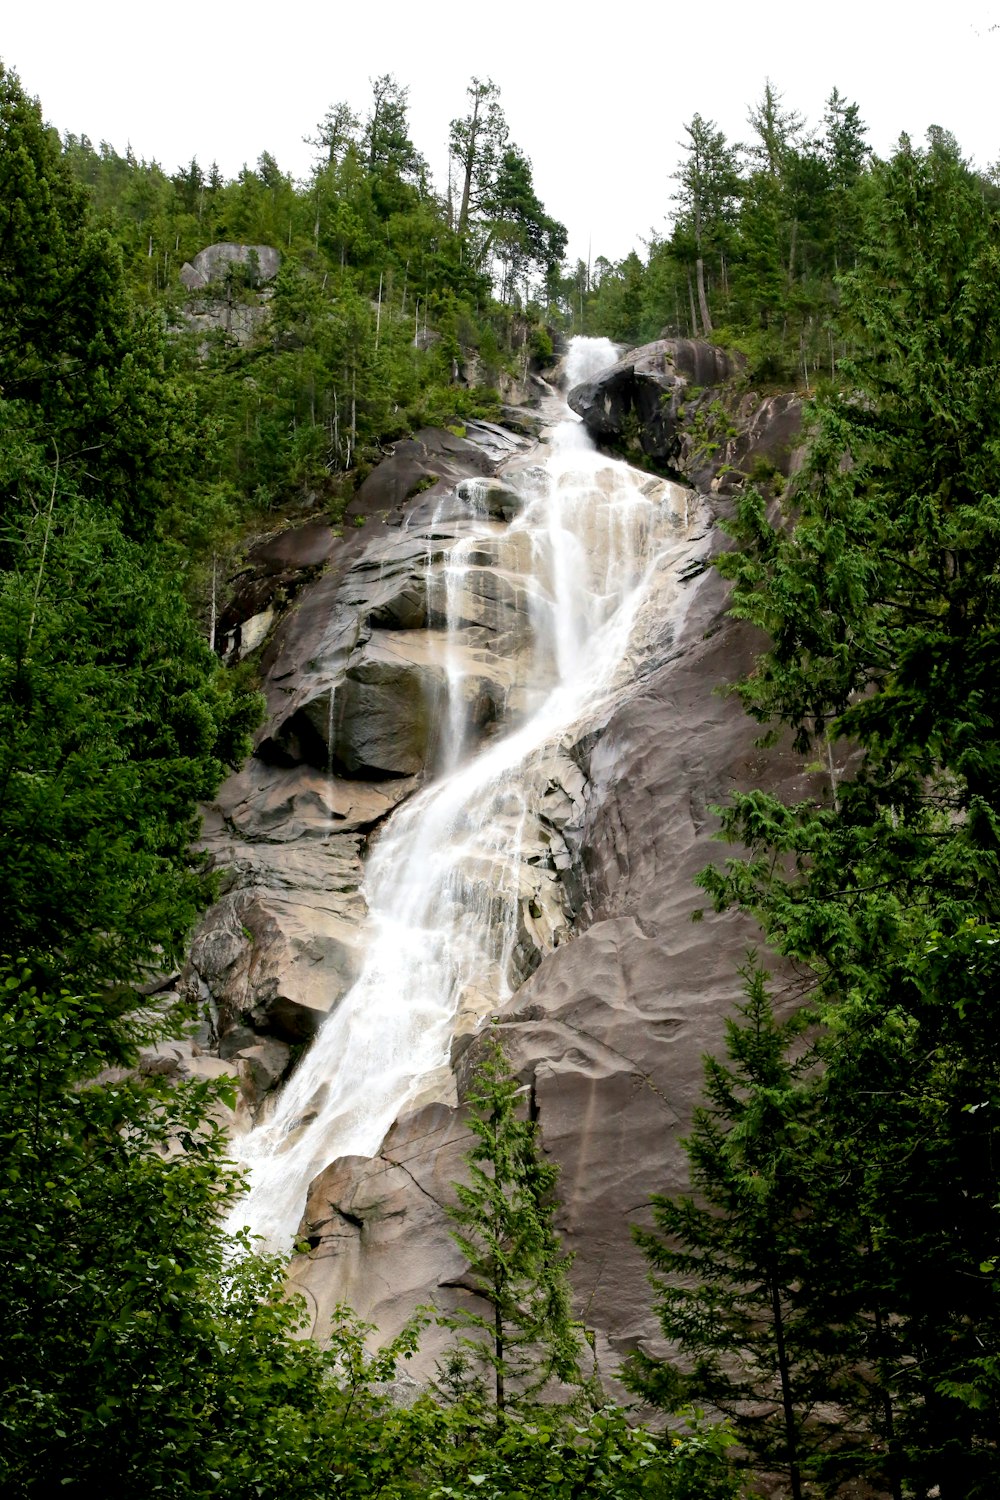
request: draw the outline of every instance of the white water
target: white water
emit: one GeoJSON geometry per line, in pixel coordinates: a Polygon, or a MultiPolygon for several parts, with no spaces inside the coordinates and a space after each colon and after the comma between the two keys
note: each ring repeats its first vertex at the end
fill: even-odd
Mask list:
{"type": "MultiPolygon", "coordinates": [[[[462,758],[469,737],[464,715],[461,658],[456,646],[460,594],[476,537],[497,536],[498,525],[471,517],[445,566],[443,582],[448,630],[441,632],[441,662],[450,691],[438,780],[398,809],[384,827],[367,863],[365,887],[369,911],[363,972],[322,1028],[267,1120],[233,1145],[250,1172],[251,1190],[232,1215],[232,1227],[246,1223],[271,1249],[285,1249],[298,1224],[311,1178],[338,1156],[375,1154],[389,1127],[433,1072],[447,1062],[456,1012],[469,995],[480,997],[479,1013],[498,1006],[512,993],[511,965],[526,906],[521,851],[532,812],[532,764],[576,723],[599,711],[622,675],[637,614],[646,600],[655,575],[666,609],[681,613],[687,598],[675,580],[664,592],[663,569],[680,569],[702,545],[688,536],[687,495],[598,454],[569,408],[552,401],[554,423],[541,450],[508,465],[502,483],[522,496],[525,506],[505,533],[530,560],[533,707],[520,726],[462,758]]],[[[566,379],[570,388],[615,361],[617,351],[607,341],[579,339],[572,342],[566,379]]]]}

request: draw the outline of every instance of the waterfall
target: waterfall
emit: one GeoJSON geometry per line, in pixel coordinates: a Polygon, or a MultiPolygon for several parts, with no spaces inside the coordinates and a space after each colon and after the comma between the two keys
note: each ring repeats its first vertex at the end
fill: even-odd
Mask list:
{"type": "MultiPolygon", "coordinates": [[[[274,1250],[286,1249],[298,1223],[312,1177],[338,1156],[375,1154],[393,1121],[447,1062],[459,1009],[484,1018],[504,1003],[524,976],[518,966],[528,929],[537,933],[537,806],[546,786],[539,765],[574,725],[598,716],[628,684],[639,614],[655,606],[660,638],[681,618],[689,593],[680,576],[704,545],[699,509],[682,489],[597,453],[578,419],[554,395],[548,405],[552,423],[538,449],[507,461],[498,477],[516,512],[506,527],[484,514],[472,484],[450,553],[427,571],[428,614],[435,595],[444,628],[433,630],[448,698],[442,716],[436,779],[396,810],[377,835],[366,866],[367,921],[362,972],[323,1026],[265,1120],[234,1142],[234,1153],[249,1171],[250,1191],[232,1214],[232,1228],[246,1224],[274,1250]],[[528,598],[529,644],[519,646],[518,688],[500,708],[499,723],[477,738],[470,730],[466,705],[466,589],[486,546],[504,549],[528,598]]],[[[615,361],[616,349],[606,340],[574,339],[566,362],[570,387],[615,361]]]]}

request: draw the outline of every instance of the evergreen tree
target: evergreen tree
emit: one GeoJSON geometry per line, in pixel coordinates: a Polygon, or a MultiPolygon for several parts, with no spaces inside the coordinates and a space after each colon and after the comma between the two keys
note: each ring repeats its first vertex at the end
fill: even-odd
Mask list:
{"type": "Polygon", "coordinates": [[[513,303],[520,281],[534,271],[543,275],[547,286],[552,284],[558,272],[566,245],[567,232],[564,226],[548,216],[535,191],[530,160],[518,148],[511,146],[503,152],[486,206],[491,222],[482,253],[495,252],[502,265],[500,288],[501,301],[513,303]]]}
{"type": "Polygon", "coordinates": [[[760,102],[748,110],[748,122],[752,127],[755,138],[744,148],[751,161],[758,169],[779,180],[783,177],[789,157],[800,142],[805,126],[804,118],[796,111],[783,108],[781,91],[767,78],[760,102]]]}
{"type": "Polygon", "coordinates": [[[739,190],[735,150],[727,145],[724,134],[716,128],[714,121],[705,121],[699,113],[684,127],[690,139],[685,147],[687,159],[675,175],[679,185],[674,201],[679,205],[685,227],[693,238],[699,311],[703,333],[708,337],[713,331],[705,283],[705,255],[724,253],[727,229],[732,216],[732,207],[739,190]]]}
{"type": "MultiPolygon", "coordinates": [[[[792,525],[770,525],[758,495],[746,493],[734,528],[742,548],[719,564],[736,581],[733,611],[766,629],[772,643],[740,690],[748,710],[763,722],[791,726],[798,746],[829,770],[828,793],[791,807],[759,791],[735,797],[723,826],[750,854],[701,878],[718,905],[738,904],[756,914],[774,946],[813,972],[824,1035],[824,1124],[831,1223],[851,1199],[861,1215],[843,1273],[857,1288],[856,1308],[846,1319],[827,1312],[845,1370],[867,1364],[876,1379],[843,1398],[871,1429],[869,1476],[924,1496],[934,1488],[947,1500],[991,1495],[1000,1479],[1000,1392],[990,1351],[1000,1336],[993,1256],[1000,1229],[996,1129],[1000,1051],[982,1009],[996,979],[993,952],[1000,870],[1000,712],[994,666],[998,621],[995,583],[1000,555],[997,368],[1000,328],[993,291],[999,270],[997,213],[951,142],[936,132],[923,152],[904,139],[895,157],[872,173],[870,215],[856,270],[843,281],[845,312],[857,349],[844,391],[817,406],[811,455],[792,492],[792,525]],[[857,760],[851,775],[837,766],[849,744],[857,760]]],[[[828,1270],[809,1280],[815,1317],[831,1308],[838,1281],[828,1270]]]]}
{"type": "Polygon", "coordinates": [[[167,554],[151,539],[160,519],[155,506],[187,493],[190,457],[197,448],[190,405],[163,376],[163,337],[150,321],[134,314],[118,256],[92,224],[85,195],[71,180],[34,102],[28,101],[12,73],[0,75],[0,163],[11,232],[1,238],[4,292],[19,339],[0,338],[0,498],[6,518],[0,550],[0,952],[11,959],[38,957],[49,977],[93,985],[135,981],[144,964],[173,963],[208,889],[202,862],[190,849],[198,824],[197,806],[243,754],[258,707],[234,679],[225,680],[189,615],[167,554]],[[33,258],[29,243],[36,232],[44,248],[33,258]]]}
{"type": "MultiPolygon", "coordinates": [[[[93,221],[86,192],[74,181],[54,134],[44,127],[38,102],[27,98],[16,76],[0,64],[0,391],[6,403],[16,403],[16,424],[31,427],[34,439],[51,462],[58,452],[61,473],[79,492],[110,512],[128,534],[145,538],[155,533],[157,514],[172,488],[191,479],[203,449],[188,399],[167,370],[159,321],[137,310],[129,296],[119,254],[108,233],[93,221]]],[[[0,490],[0,511],[7,516],[32,510],[34,496],[20,493],[17,467],[11,466],[0,490]]]]}
{"type": "Polygon", "coordinates": [[[329,108],[323,120],[316,126],[317,136],[307,139],[307,143],[319,147],[323,153],[323,164],[329,167],[337,166],[349,146],[357,144],[357,138],[361,120],[345,101],[338,101],[329,108]]]}
{"type": "Polygon", "coordinates": [[[444,1325],[462,1333],[460,1347],[476,1364],[490,1369],[497,1422],[533,1403],[551,1380],[578,1383],[580,1342],[570,1311],[569,1258],[562,1252],[552,1223],[559,1204],[552,1197],[559,1170],[542,1156],[535,1122],[522,1116],[522,1092],[511,1074],[500,1042],[491,1039],[473,1077],[465,1102],[474,1143],[465,1158],[470,1181],[455,1185],[457,1204],[449,1210],[455,1241],[469,1261],[477,1293],[491,1308],[487,1316],[466,1308],[441,1319],[444,1325]]]}
{"type": "Polygon", "coordinates": [[[478,212],[489,197],[499,162],[507,141],[508,127],[499,100],[499,89],[490,79],[482,80],[474,77],[466,90],[472,104],[468,114],[451,122],[449,140],[450,153],[459,166],[461,174],[461,195],[456,227],[460,235],[468,231],[471,214],[478,212]]]}
{"type": "Polygon", "coordinates": [[[752,963],[745,972],[746,999],[726,1028],[726,1062],[705,1058],[705,1104],[695,1112],[692,1134],[685,1143],[696,1197],[652,1199],[656,1233],[635,1228],[632,1233],[650,1263],[661,1327],[688,1367],[634,1354],[627,1367],[627,1380],[648,1399],[674,1410],[693,1402],[709,1401],[729,1417],[739,1440],[764,1469],[785,1471],[794,1500],[801,1500],[804,1477],[831,1436],[832,1423],[820,1410],[836,1390],[839,1372],[804,1282],[831,1225],[812,1211],[815,1190],[807,1146],[816,1127],[815,1057],[801,1042],[806,1020],[800,1012],[781,1024],[774,1019],[764,973],[752,963]]]}

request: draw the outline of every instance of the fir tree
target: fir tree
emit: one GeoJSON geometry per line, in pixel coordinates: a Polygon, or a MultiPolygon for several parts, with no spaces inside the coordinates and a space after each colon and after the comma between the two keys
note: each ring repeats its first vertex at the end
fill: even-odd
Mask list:
{"type": "Polygon", "coordinates": [[[570,1313],[569,1257],[561,1251],[553,1221],[558,1205],[553,1195],[559,1168],[543,1159],[536,1123],[523,1115],[523,1093],[511,1073],[500,1042],[492,1038],[475,1073],[465,1102],[474,1143],[465,1158],[470,1180],[455,1185],[457,1204],[449,1210],[453,1238],[470,1263],[475,1289],[491,1310],[484,1315],[470,1308],[442,1318],[443,1325],[461,1333],[460,1348],[490,1370],[497,1420],[532,1403],[552,1379],[573,1383],[579,1382],[580,1338],[570,1313]]]}
{"type": "Polygon", "coordinates": [[[735,528],[741,548],[719,565],[736,580],[733,611],[767,630],[772,643],[740,690],[748,710],[764,723],[790,726],[800,749],[830,769],[828,792],[791,807],[757,790],[735,797],[724,815],[724,832],[750,852],[701,878],[719,906],[738,904],[758,916],[771,943],[812,972],[824,1066],[822,1127],[808,1150],[826,1169],[826,1219],[835,1224],[849,1203],[856,1231],[839,1274],[818,1265],[804,1279],[816,1320],[825,1316],[844,1369],[865,1375],[841,1397],[871,1436],[866,1478],[955,1500],[994,1494],[1000,1477],[1000,1388],[989,1352],[1000,1338],[1000,1307],[992,1265],[1000,1228],[996,1127],[1000,1053],[984,1008],[996,977],[994,946],[1000,878],[1000,704],[996,672],[1000,467],[997,386],[1000,327],[993,290],[1000,266],[997,213],[950,141],[937,131],[924,152],[904,140],[894,159],[873,171],[870,214],[856,272],[843,280],[845,311],[857,345],[846,390],[817,406],[810,457],[792,493],[792,524],[770,525],[758,496],[745,494],[735,528]],[[854,1308],[843,1317],[835,1303],[853,1281],[854,1308]]]}
{"type": "Polygon", "coordinates": [[[804,1285],[817,1241],[829,1231],[813,1210],[815,1193],[803,1147],[816,1127],[815,1056],[802,1040],[806,1021],[800,1012],[780,1024],[774,1017],[763,971],[752,962],[744,972],[746,998],[726,1028],[726,1062],[705,1058],[705,1104],[695,1112],[692,1134],[685,1143],[696,1197],[652,1198],[655,1232],[634,1228],[632,1233],[649,1261],[662,1331],[681,1356],[682,1363],[662,1362],[637,1353],[625,1370],[630,1385],[651,1401],[676,1411],[691,1402],[709,1401],[732,1420],[737,1437],[764,1468],[785,1470],[794,1500],[800,1500],[810,1460],[830,1439],[829,1423],[821,1420],[818,1408],[836,1386],[837,1366],[828,1357],[822,1324],[817,1326],[804,1285]]]}

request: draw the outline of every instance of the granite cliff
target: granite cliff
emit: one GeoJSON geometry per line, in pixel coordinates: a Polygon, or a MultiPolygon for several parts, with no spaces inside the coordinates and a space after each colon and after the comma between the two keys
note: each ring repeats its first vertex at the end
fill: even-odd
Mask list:
{"type": "MultiPolygon", "coordinates": [[[[302,1196],[299,1232],[312,1246],[290,1273],[314,1306],[317,1337],[338,1300],[392,1333],[417,1304],[466,1298],[463,1260],[450,1238],[443,1210],[467,1145],[460,1102],[486,1016],[496,1015],[513,1065],[530,1092],[545,1146],[561,1166],[561,1221],[580,1315],[596,1330],[601,1365],[609,1375],[624,1352],[656,1337],[643,1261],[630,1242],[629,1223],[646,1221],[648,1194],[683,1188],[687,1165],[678,1144],[700,1093],[702,1053],[715,1048],[739,987],[737,969],[756,935],[741,918],[693,917],[702,903],[692,877],[707,861],[722,858],[711,808],[739,784],[802,789],[808,772],[788,750],[761,751],[736,699],[718,690],[750,667],[756,644],[747,628],[725,618],[725,587],[707,562],[722,540],[715,524],[730,489],[762,456],[776,474],[793,462],[798,412],[787,398],[760,399],[734,388],[735,363],[709,346],[662,340],[593,372],[568,398],[598,442],[634,448],[690,486],[648,474],[630,480],[639,504],[667,521],[670,545],[633,620],[625,655],[600,698],[532,754],[526,808],[495,804],[496,847],[519,840],[507,926],[506,983],[466,984],[455,1007],[448,1055],[417,1084],[370,1150],[322,1158],[302,1196]],[[726,437],[707,451],[698,412],[725,413],[726,437]]],[[[326,1016],[335,1014],[365,965],[366,866],[395,814],[443,774],[443,725],[460,705],[464,754],[495,746],[554,686],[531,680],[538,617],[531,533],[520,522],[546,448],[504,429],[471,423],[464,435],[427,431],[404,443],[361,485],[341,536],[316,521],[269,539],[254,548],[223,625],[237,654],[258,643],[269,712],[250,763],[224,786],[206,821],[205,843],[225,875],[225,890],[196,933],[183,983],[207,1015],[200,1046],[238,1070],[244,1089],[237,1129],[268,1122],[326,1016]]],[[[501,880],[493,852],[466,881],[465,904],[492,921],[488,892],[501,880]]],[[[183,1057],[178,1067],[219,1066],[213,1057],[183,1057]]],[[[583,533],[583,546],[600,553],[602,536],[583,533]]],[[[303,1108],[295,1129],[306,1130],[317,1107],[303,1108]]]]}

